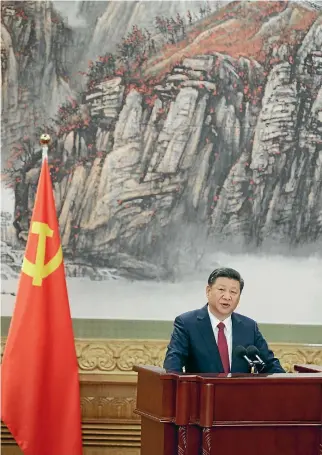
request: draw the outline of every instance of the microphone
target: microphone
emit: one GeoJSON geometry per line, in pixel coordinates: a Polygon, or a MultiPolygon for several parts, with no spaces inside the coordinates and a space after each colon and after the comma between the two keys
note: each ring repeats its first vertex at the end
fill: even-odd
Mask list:
{"type": "Polygon", "coordinates": [[[252,359],[256,358],[256,363],[259,364],[262,368],[262,369],[266,366],[265,362],[261,359],[259,350],[254,346],[249,346],[246,351],[247,355],[248,356],[252,359]]]}
{"type": "Polygon", "coordinates": [[[235,355],[244,359],[248,363],[251,368],[256,366],[255,365],[254,362],[248,357],[246,349],[242,346],[237,346],[234,351],[235,355]]]}

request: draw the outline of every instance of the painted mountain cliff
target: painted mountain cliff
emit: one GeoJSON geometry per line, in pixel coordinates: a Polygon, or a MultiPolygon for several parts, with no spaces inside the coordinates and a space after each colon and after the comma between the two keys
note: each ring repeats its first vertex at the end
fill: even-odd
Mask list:
{"type": "Polygon", "coordinates": [[[68,97],[72,95],[68,82],[68,75],[66,69],[66,54],[72,38],[72,33],[50,1],[6,1],[1,4],[1,36],[2,104],[2,148],[1,152],[2,158],[7,158],[13,148],[15,143],[23,137],[32,135],[37,128],[47,123],[48,119],[56,113],[59,105],[68,97]]]}
{"type": "MultiPolygon", "coordinates": [[[[193,262],[198,262],[206,251],[217,248],[220,243],[248,248],[321,247],[322,229],[322,15],[318,9],[304,4],[284,2],[232,2],[225,4],[210,2],[190,2],[176,10],[174,1],[166,11],[160,7],[161,2],[125,2],[121,25],[118,29],[120,11],[110,2],[80,2],[78,18],[89,16],[87,25],[75,29],[68,27],[58,14],[53,26],[51,18],[55,10],[50,2],[12,2],[26,5],[43,4],[29,16],[40,17],[39,28],[6,18],[5,39],[8,65],[3,69],[4,79],[13,88],[7,92],[11,99],[4,107],[4,116],[14,112],[27,116],[17,91],[24,82],[45,78],[49,92],[37,92],[36,97],[52,109],[54,98],[60,105],[47,128],[53,138],[50,161],[65,255],[71,260],[130,271],[137,277],[164,278],[173,275],[180,251],[190,249],[193,262]],[[77,47],[77,58],[63,59],[72,53],[72,45],[77,47]],[[143,22],[137,8],[149,8],[143,22]],[[23,51],[30,53],[22,58],[12,55],[23,51]]],[[[40,152],[36,138],[37,128],[27,137],[22,123],[14,126],[17,139],[11,144],[10,127],[5,139],[9,157],[4,171],[7,183],[13,187],[15,198],[15,226],[19,242],[25,238],[39,174],[40,152]]]]}

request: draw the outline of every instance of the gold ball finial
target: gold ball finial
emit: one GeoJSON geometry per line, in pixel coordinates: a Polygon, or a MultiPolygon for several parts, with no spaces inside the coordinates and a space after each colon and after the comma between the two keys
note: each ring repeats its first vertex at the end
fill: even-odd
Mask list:
{"type": "Polygon", "coordinates": [[[40,144],[43,145],[49,145],[51,141],[50,135],[48,134],[42,134],[40,137],[40,144]]]}

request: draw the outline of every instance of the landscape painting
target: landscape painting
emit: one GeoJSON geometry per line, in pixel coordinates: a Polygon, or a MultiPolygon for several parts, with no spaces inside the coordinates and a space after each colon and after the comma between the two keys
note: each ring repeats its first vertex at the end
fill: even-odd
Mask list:
{"type": "MultiPolygon", "coordinates": [[[[189,301],[189,282],[205,283],[210,272],[218,265],[235,265],[252,280],[260,271],[263,284],[271,272],[289,278],[303,276],[310,280],[311,300],[320,309],[322,261],[322,6],[318,2],[264,1],[6,1],[1,4],[2,140],[1,276],[4,301],[12,305],[23,258],[41,165],[40,134],[50,134],[49,162],[54,189],[67,277],[74,306],[87,296],[83,314],[96,316],[93,296],[113,291],[119,301],[125,293],[138,301],[147,293],[161,304],[160,289],[171,293],[171,284],[178,284],[177,298],[183,289],[189,301]]],[[[150,317],[162,318],[159,307],[150,317]]],[[[191,308],[201,306],[203,301],[191,302],[191,308]]],[[[118,315],[110,307],[106,314],[118,315]]]]}

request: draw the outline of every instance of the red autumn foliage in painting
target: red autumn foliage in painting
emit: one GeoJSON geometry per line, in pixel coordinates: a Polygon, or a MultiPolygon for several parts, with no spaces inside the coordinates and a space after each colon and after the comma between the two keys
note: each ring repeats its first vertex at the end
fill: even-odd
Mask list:
{"type": "MultiPolygon", "coordinates": [[[[1,176],[2,180],[8,188],[16,188],[24,179],[27,172],[33,168],[36,163],[41,159],[41,152],[40,145],[34,143],[34,138],[27,136],[23,136],[20,142],[13,145],[10,155],[5,164],[3,172],[1,176]]],[[[55,133],[53,129],[46,126],[46,130],[53,138],[55,133]]],[[[36,134],[39,138],[43,129],[36,128],[36,134]]],[[[56,145],[53,141],[50,146],[50,151],[54,151],[56,145]]]]}
{"type": "MultiPolygon", "coordinates": [[[[277,34],[278,38],[269,44],[264,26],[269,20],[285,10],[289,3],[284,1],[264,2],[232,2],[214,13],[205,16],[206,11],[200,11],[201,20],[192,24],[192,16],[188,10],[186,17],[178,15],[174,18],[160,17],[155,18],[155,33],[161,33],[164,40],[160,43],[155,42],[153,33],[134,25],[131,30],[121,41],[115,54],[109,53],[100,56],[94,61],[89,61],[87,72],[82,74],[87,78],[87,90],[91,90],[99,83],[117,76],[121,77],[125,86],[125,97],[133,88],[141,93],[146,107],[151,108],[158,97],[155,93],[155,86],[161,83],[174,66],[180,65],[184,58],[198,55],[220,53],[227,54],[235,58],[244,57],[258,60],[267,70],[267,75],[270,68],[279,61],[273,54],[273,50],[285,43],[292,47],[300,44],[303,34],[317,17],[318,12],[308,10],[298,4],[290,7],[294,10],[293,18],[281,27],[277,34]]],[[[60,139],[71,132],[83,133],[96,124],[78,100],[68,99],[59,109],[55,119],[55,133],[60,139]]],[[[7,176],[16,175],[20,167],[25,167],[30,155],[23,137],[13,150],[7,166],[7,176]]],[[[263,87],[260,83],[250,89],[245,78],[243,89],[244,99],[256,105],[263,95],[263,87]]],[[[101,156],[102,152],[96,150],[91,142],[87,145],[89,158],[101,156]]],[[[20,20],[26,20],[28,16],[22,7],[16,9],[16,17],[20,20]]],[[[56,168],[61,165],[56,162],[55,171],[56,178],[60,175],[56,168]]],[[[201,77],[199,88],[204,89],[203,77],[201,77]]],[[[159,118],[165,117],[166,111],[158,113],[159,118]]],[[[79,157],[74,157],[75,162],[79,164],[79,157]]],[[[59,20],[58,16],[53,16],[53,21],[59,20]]],[[[217,96],[218,92],[214,90],[212,95],[217,96]]],[[[239,73],[239,77],[243,80],[243,74],[239,73]]],[[[11,186],[13,180],[9,178],[11,186]]],[[[68,167],[68,173],[72,167],[68,167]]]]}
{"type": "Polygon", "coordinates": [[[98,57],[98,59],[95,63],[91,61],[89,63],[89,68],[88,72],[83,74],[88,77],[87,85],[87,89],[90,90],[96,85],[101,82],[106,80],[111,77],[115,75],[116,69],[116,60],[114,55],[110,53],[107,53],[98,57]]]}
{"type": "MultiPolygon", "coordinates": [[[[288,2],[263,2],[233,2],[210,16],[195,27],[193,31],[187,34],[187,38],[176,45],[168,45],[164,47],[161,55],[149,61],[145,75],[148,77],[157,74],[161,80],[176,63],[184,58],[202,54],[225,53],[235,58],[244,57],[255,59],[261,63],[267,63],[267,57],[273,48],[285,43],[292,45],[299,44],[303,36],[301,32],[305,32],[312,24],[318,15],[318,11],[310,11],[298,5],[291,6],[294,10],[294,16],[287,26],[282,23],[279,33],[279,39],[268,46],[267,41],[270,32],[261,33],[264,24],[269,16],[282,12],[288,6],[288,2]]],[[[270,64],[278,63],[271,60],[270,64]]]]}
{"type": "MultiPolygon", "coordinates": [[[[225,7],[194,24],[191,30],[185,28],[180,40],[168,39],[174,29],[186,26],[183,16],[177,15],[176,19],[157,16],[155,20],[156,29],[168,38],[166,44],[157,52],[151,33],[143,30],[134,25],[131,32],[124,38],[119,46],[117,55],[100,56],[96,62],[89,61],[89,71],[85,74],[88,78],[88,88],[90,89],[100,82],[116,76],[123,76],[126,87],[125,95],[133,88],[146,95],[144,99],[147,105],[151,106],[156,98],[154,94],[154,86],[160,83],[175,65],[179,65],[184,58],[202,54],[225,53],[235,58],[244,57],[255,59],[261,63],[270,67],[278,62],[277,58],[270,57],[274,49],[286,42],[291,46],[297,46],[301,41],[301,32],[306,31],[317,17],[317,12],[308,10],[298,5],[294,6],[294,16],[287,26],[283,26],[279,32],[279,38],[270,45],[266,44],[267,34],[261,33],[261,29],[269,17],[284,11],[288,5],[287,1],[275,1],[273,2],[255,2],[244,4],[240,2],[232,2],[225,7]]],[[[262,86],[257,87],[258,93],[247,93],[247,85],[245,89],[245,98],[249,95],[261,97],[262,86]]],[[[192,24],[187,13],[188,25],[192,24]]],[[[201,11],[202,18],[206,11],[201,11]]]]}
{"type": "Polygon", "coordinates": [[[57,116],[55,122],[58,127],[58,133],[57,133],[59,137],[71,131],[78,130],[83,130],[87,128],[90,122],[90,118],[86,111],[82,109],[78,102],[74,99],[70,99],[65,103],[59,107],[57,116]]]}

